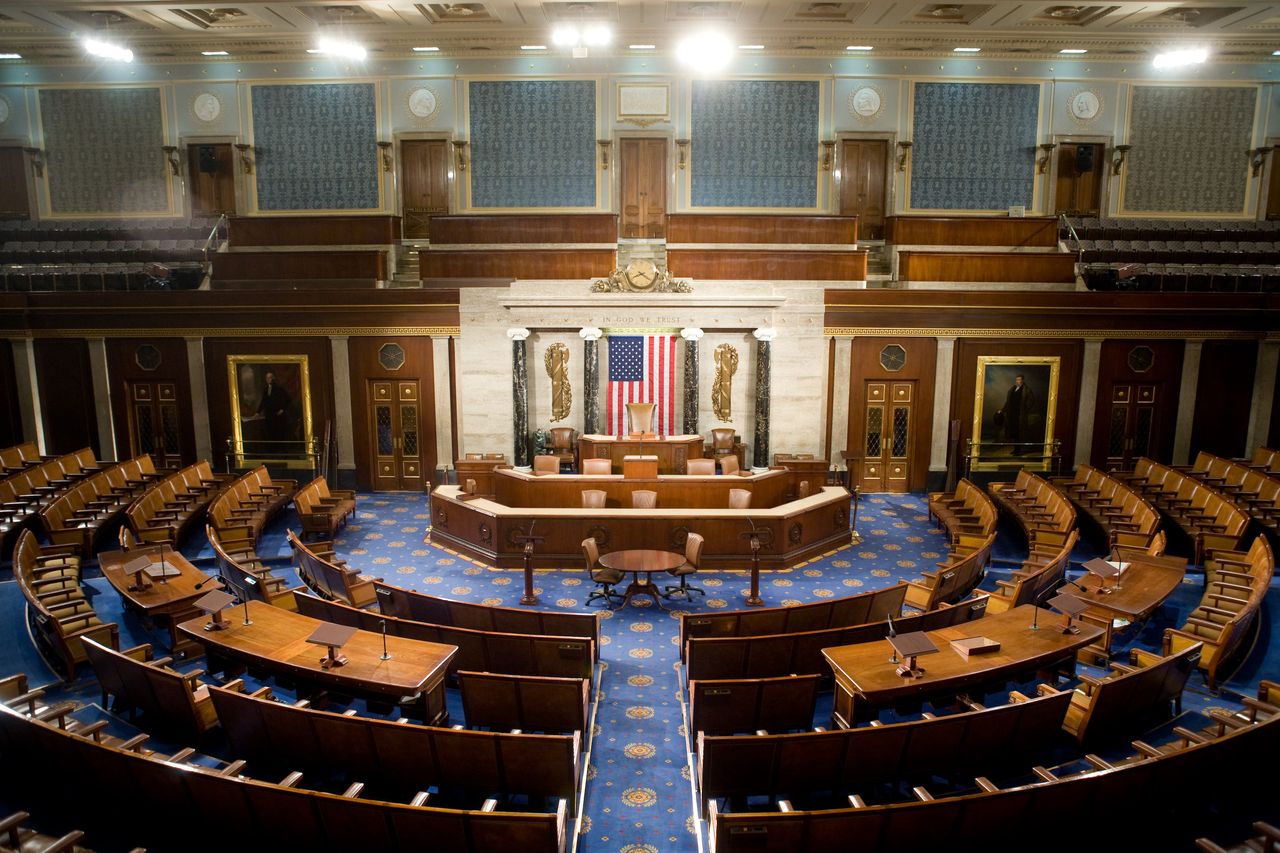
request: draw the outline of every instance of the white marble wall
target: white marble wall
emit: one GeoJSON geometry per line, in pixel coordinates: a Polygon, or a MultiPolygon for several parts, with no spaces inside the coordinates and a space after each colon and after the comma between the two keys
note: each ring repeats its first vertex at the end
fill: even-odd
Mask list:
{"type": "MultiPolygon", "coordinates": [[[[738,348],[740,358],[732,394],[733,426],[746,443],[751,443],[754,429],[755,346],[751,331],[762,326],[775,327],[779,333],[772,346],[771,452],[822,452],[827,359],[823,325],[823,285],[786,282],[693,282],[692,294],[591,294],[588,282],[520,281],[507,288],[470,288],[461,290],[458,374],[460,417],[460,452],[500,450],[510,454],[513,447],[510,343],[505,330],[520,326],[532,330],[527,343],[530,429],[550,428],[550,386],[543,360],[547,346],[560,341],[568,345],[574,399],[570,417],[562,423],[583,430],[583,346],[577,330],[588,325],[616,331],[702,327],[706,333],[700,344],[699,428],[704,435],[720,424],[712,412],[710,400],[716,345],[727,342],[738,348]]],[[[601,341],[601,413],[605,410],[603,390],[607,382],[607,342],[601,341]]],[[[677,342],[677,383],[682,375],[684,341],[677,342]]],[[[682,415],[681,395],[677,388],[677,425],[682,415]]]]}

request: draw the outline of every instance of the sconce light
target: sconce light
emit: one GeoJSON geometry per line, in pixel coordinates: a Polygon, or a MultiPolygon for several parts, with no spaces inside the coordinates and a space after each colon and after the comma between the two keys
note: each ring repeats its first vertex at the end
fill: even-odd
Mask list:
{"type": "Polygon", "coordinates": [[[1132,145],[1116,145],[1115,148],[1116,155],[1112,162],[1112,175],[1119,175],[1127,154],[1132,145]]]}
{"type": "Polygon", "coordinates": [[[601,169],[606,171],[609,167],[609,154],[611,146],[611,140],[597,140],[597,144],[599,149],[601,161],[601,169]]]}
{"type": "Polygon", "coordinates": [[[468,165],[467,158],[467,148],[469,143],[464,140],[453,140],[451,143],[454,149],[457,163],[457,168],[459,172],[466,171],[468,165]]]}
{"type": "Polygon", "coordinates": [[[835,140],[821,140],[820,143],[823,149],[820,164],[822,171],[831,171],[833,163],[833,153],[835,144],[835,140]]]}
{"type": "Polygon", "coordinates": [[[235,143],[234,146],[239,153],[241,166],[245,174],[253,174],[254,168],[254,160],[252,156],[253,146],[245,143],[235,143]]]}
{"type": "Polygon", "coordinates": [[[1265,163],[1267,155],[1272,149],[1268,147],[1258,147],[1251,152],[1251,159],[1252,177],[1259,177],[1262,168],[1265,163]]]}
{"type": "Polygon", "coordinates": [[[384,172],[391,172],[393,167],[393,143],[389,141],[377,141],[377,146],[380,150],[382,165],[384,172]]]}
{"type": "Polygon", "coordinates": [[[178,176],[180,172],[180,163],[178,155],[178,150],[176,146],[168,145],[164,145],[162,149],[174,176],[178,176]]]}
{"type": "Polygon", "coordinates": [[[23,150],[30,158],[34,175],[38,178],[43,176],[44,168],[43,153],[41,149],[32,147],[26,147],[23,150]]]}
{"type": "Polygon", "coordinates": [[[675,143],[677,147],[677,168],[681,170],[685,169],[688,161],[689,147],[690,143],[690,139],[676,139],[675,143]]]}
{"type": "Polygon", "coordinates": [[[907,163],[909,159],[910,152],[913,143],[910,141],[900,141],[896,143],[899,150],[897,166],[898,172],[905,172],[907,163]]]}
{"type": "Polygon", "coordinates": [[[1052,152],[1055,147],[1054,143],[1043,143],[1038,146],[1041,152],[1041,154],[1036,164],[1037,168],[1037,174],[1045,174],[1052,152]]]}

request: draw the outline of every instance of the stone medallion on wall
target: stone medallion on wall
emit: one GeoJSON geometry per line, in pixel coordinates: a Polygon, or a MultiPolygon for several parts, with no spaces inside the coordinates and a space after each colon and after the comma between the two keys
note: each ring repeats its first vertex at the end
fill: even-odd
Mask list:
{"type": "Polygon", "coordinates": [[[439,111],[439,96],[432,88],[423,86],[411,90],[407,98],[407,109],[416,122],[423,124],[428,124],[435,118],[439,111]]]}
{"type": "Polygon", "coordinates": [[[196,94],[192,99],[190,106],[191,112],[197,120],[207,124],[215,123],[221,115],[223,110],[222,100],[215,94],[207,91],[196,94]]]}
{"type": "Polygon", "coordinates": [[[875,86],[865,85],[859,87],[849,94],[847,103],[849,112],[852,117],[861,122],[868,123],[874,122],[883,109],[884,102],[883,93],[875,86]]]}
{"type": "Polygon", "coordinates": [[[1097,90],[1089,89],[1077,89],[1070,93],[1066,103],[1068,115],[1075,123],[1085,126],[1093,124],[1101,114],[1103,110],[1103,100],[1101,95],[1097,90]]]}

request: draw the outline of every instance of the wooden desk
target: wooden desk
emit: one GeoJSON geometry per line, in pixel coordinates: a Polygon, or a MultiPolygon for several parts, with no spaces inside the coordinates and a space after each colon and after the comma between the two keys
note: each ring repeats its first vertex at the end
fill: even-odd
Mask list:
{"type": "Polygon", "coordinates": [[[660,609],[666,610],[650,575],[657,572],[667,572],[685,563],[683,554],[653,549],[633,549],[612,552],[602,555],[599,559],[600,566],[618,571],[632,573],[633,580],[626,590],[624,599],[618,610],[626,608],[634,595],[648,595],[660,609]],[[647,576],[642,581],[639,576],[643,573],[647,576]]]}
{"type": "Polygon", "coordinates": [[[658,456],[658,473],[685,474],[687,460],[703,456],[704,438],[700,435],[670,436],[647,440],[620,438],[604,435],[582,435],[578,441],[579,467],[581,471],[581,460],[596,458],[611,459],[614,473],[622,473],[623,456],[648,455],[658,456]]]}
{"type": "Polygon", "coordinates": [[[111,585],[122,597],[126,607],[168,628],[170,640],[170,651],[177,657],[184,657],[192,653],[200,654],[200,647],[178,632],[178,624],[200,613],[193,606],[194,601],[209,592],[222,587],[220,579],[206,574],[194,566],[179,553],[166,546],[162,552],[165,565],[178,569],[181,574],[164,580],[150,579],[151,586],[138,590],[130,590],[135,575],[124,571],[123,565],[141,554],[150,557],[153,566],[161,562],[161,551],[157,548],[135,549],[129,552],[119,551],[102,552],[99,556],[99,565],[111,585]]]}
{"type": "Polygon", "coordinates": [[[386,636],[390,660],[381,660],[383,639],[378,633],[360,630],[341,648],[349,663],[329,670],[321,669],[322,651],[305,640],[324,622],[257,601],[248,602],[250,625],[243,625],[244,610],[238,605],[223,614],[232,624],[227,630],[205,632],[206,617],[202,616],[179,624],[177,629],[204,647],[209,657],[209,671],[225,670],[234,662],[323,688],[398,703],[409,701],[427,724],[443,724],[448,720],[443,681],[449,662],[457,651],[457,646],[386,636]]]}
{"type": "Polygon", "coordinates": [[[473,479],[476,483],[476,489],[475,494],[480,495],[492,496],[495,492],[494,479],[494,471],[500,468],[510,468],[510,463],[505,458],[501,459],[456,459],[454,465],[458,485],[463,487],[468,479],[473,479]]]}
{"type": "Polygon", "coordinates": [[[1106,625],[1100,647],[1109,659],[1113,630],[1117,627],[1112,620],[1122,620],[1128,623],[1144,621],[1182,582],[1187,562],[1185,558],[1173,556],[1140,558],[1130,561],[1128,567],[1116,578],[1105,585],[1113,591],[1106,593],[1098,592],[1104,586],[1102,578],[1090,573],[1073,582],[1087,591],[1070,587],[1064,588],[1090,606],[1085,615],[1094,617],[1106,625]]]}
{"type": "Polygon", "coordinates": [[[1073,671],[1076,651],[1096,641],[1103,633],[1101,628],[1087,624],[1078,625],[1078,634],[1062,634],[1058,615],[1043,609],[1039,615],[1039,630],[1030,630],[1035,606],[1027,605],[960,625],[926,632],[940,651],[919,660],[926,673],[921,678],[905,678],[895,673],[896,664],[891,662],[893,651],[887,640],[822,649],[836,679],[833,724],[844,729],[879,708],[901,702],[918,702],[934,696],[970,689],[977,685],[1005,681],[1024,673],[1048,670],[1068,663],[1073,671]],[[999,641],[1002,647],[997,651],[965,658],[950,647],[951,640],[981,636],[999,641]]]}

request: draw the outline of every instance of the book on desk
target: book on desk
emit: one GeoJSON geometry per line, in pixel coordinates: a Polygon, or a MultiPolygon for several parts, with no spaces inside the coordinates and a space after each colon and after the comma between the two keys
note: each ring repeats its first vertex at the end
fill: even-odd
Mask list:
{"type": "Polygon", "coordinates": [[[963,657],[967,658],[973,655],[979,655],[998,651],[1001,646],[1000,642],[986,637],[966,637],[950,641],[950,646],[963,657]]]}

